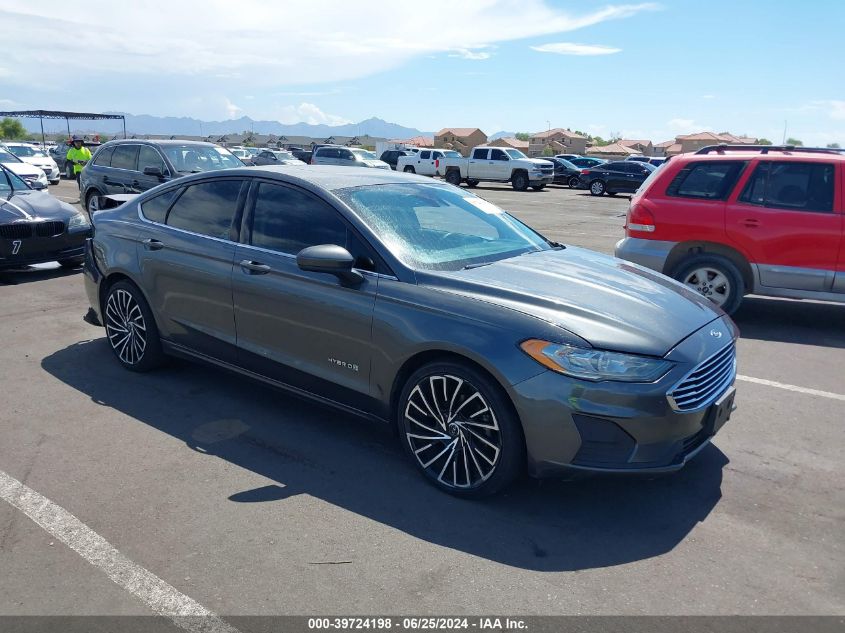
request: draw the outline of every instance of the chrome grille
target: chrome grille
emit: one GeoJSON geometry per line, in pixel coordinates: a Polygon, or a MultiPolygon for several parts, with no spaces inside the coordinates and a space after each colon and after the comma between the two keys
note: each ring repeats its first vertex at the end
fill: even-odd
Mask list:
{"type": "Polygon", "coordinates": [[[51,237],[59,235],[64,232],[65,226],[63,222],[59,221],[49,221],[45,222],[42,222],[35,224],[35,231],[37,236],[42,237],[51,237]]]}
{"type": "Polygon", "coordinates": [[[733,342],[701,363],[693,370],[667,394],[669,402],[673,409],[685,412],[698,410],[710,405],[733,382],[736,372],[736,356],[735,345],[733,342]]]}
{"type": "Polygon", "coordinates": [[[27,223],[14,223],[16,224],[0,225],[0,237],[7,239],[23,239],[31,237],[32,233],[32,225],[27,223]]]}

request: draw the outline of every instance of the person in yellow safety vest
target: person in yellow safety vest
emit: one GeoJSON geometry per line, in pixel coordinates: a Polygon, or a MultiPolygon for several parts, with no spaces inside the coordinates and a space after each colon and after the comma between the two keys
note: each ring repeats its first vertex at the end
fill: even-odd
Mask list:
{"type": "Polygon", "coordinates": [[[67,150],[66,158],[73,166],[73,170],[78,186],[80,186],[80,175],[83,168],[91,158],[91,153],[89,149],[83,146],[83,139],[78,136],[73,136],[72,140],[73,146],[67,150]]]}

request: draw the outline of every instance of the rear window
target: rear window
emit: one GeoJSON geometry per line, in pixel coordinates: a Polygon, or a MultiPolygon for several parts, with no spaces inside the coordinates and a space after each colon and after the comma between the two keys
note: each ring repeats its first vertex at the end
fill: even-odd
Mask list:
{"type": "Polygon", "coordinates": [[[153,197],[143,202],[141,206],[142,215],[147,219],[153,222],[164,224],[167,212],[178,193],[179,189],[172,189],[159,195],[153,197]]]}
{"type": "Polygon", "coordinates": [[[115,148],[111,161],[111,167],[132,170],[136,170],[137,162],[138,145],[120,145],[115,148]]]}
{"type": "Polygon", "coordinates": [[[240,180],[217,180],[197,184],[187,187],[168,213],[167,224],[176,228],[221,239],[230,239],[229,233],[235,213],[242,184],[240,180]]]}
{"type": "Polygon", "coordinates": [[[746,161],[701,161],[689,163],[681,169],[667,188],[666,195],[672,197],[676,197],[715,200],[725,200],[729,194],[746,164],[746,161]]]}
{"type": "Polygon", "coordinates": [[[114,147],[105,147],[99,151],[93,161],[93,164],[99,166],[110,166],[112,155],[114,151],[114,147]]]}

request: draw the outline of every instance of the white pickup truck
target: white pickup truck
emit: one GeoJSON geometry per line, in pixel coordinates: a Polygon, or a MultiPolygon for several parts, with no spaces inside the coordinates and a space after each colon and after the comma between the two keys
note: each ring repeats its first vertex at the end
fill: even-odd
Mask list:
{"type": "Polygon", "coordinates": [[[445,173],[442,169],[444,158],[461,158],[460,153],[454,150],[442,149],[422,149],[410,155],[402,156],[398,157],[397,162],[396,171],[399,171],[429,176],[441,176],[445,173]]]}
{"type": "Polygon", "coordinates": [[[481,181],[510,182],[516,191],[526,191],[529,187],[538,191],[554,181],[554,165],[550,161],[529,158],[516,149],[482,146],[473,148],[469,158],[445,158],[441,161],[440,172],[450,184],[457,185],[464,181],[472,188],[481,181]]]}

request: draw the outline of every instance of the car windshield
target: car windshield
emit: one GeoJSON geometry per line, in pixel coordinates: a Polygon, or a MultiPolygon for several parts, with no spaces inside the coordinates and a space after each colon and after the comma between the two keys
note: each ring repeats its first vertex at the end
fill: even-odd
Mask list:
{"type": "Polygon", "coordinates": [[[194,173],[206,171],[212,171],[243,166],[242,162],[230,152],[222,147],[197,145],[164,145],[162,149],[177,171],[182,172],[194,173]]]}
{"type": "Polygon", "coordinates": [[[276,157],[280,160],[295,160],[295,156],[293,154],[289,152],[279,151],[280,152],[275,152],[276,157]]]}
{"type": "Polygon", "coordinates": [[[513,149],[506,149],[505,151],[508,155],[510,157],[514,159],[522,159],[528,157],[524,153],[519,150],[513,149]]]}
{"type": "Polygon", "coordinates": [[[0,150],[0,163],[18,163],[23,162],[19,158],[5,150],[0,150]]]}
{"type": "Polygon", "coordinates": [[[399,260],[409,267],[424,270],[458,270],[467,266],[492,262],[530,252],[548,250],[552,247],[545,239],[491,203],[470,193],[450,185],[405,183],[373,185],[342,189],[334,192],[353,209],[399,260]]]}
{"type": "Polygon", "coordinates": [[[559,158],[556,160],[566,168],[569,169],[577,170],[579,168],[568,160],[559,158]]]}
{"type": "Polygon", "coordinates": [[[44,155],[39,151],[33,147],[22,145],[16,146],[7,146],[8,150],[15,155],[19,157],[41,157],[44,155]]]}
{"type": "Polygon", "coordinates": [[[359,149],[352,149],[351,151],[359,158],[365,160],[377,160],[377,156],[373,153],[365,150],[359,149]]]}

